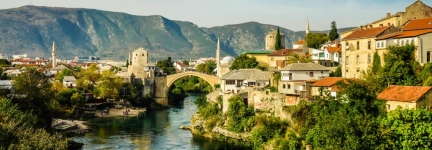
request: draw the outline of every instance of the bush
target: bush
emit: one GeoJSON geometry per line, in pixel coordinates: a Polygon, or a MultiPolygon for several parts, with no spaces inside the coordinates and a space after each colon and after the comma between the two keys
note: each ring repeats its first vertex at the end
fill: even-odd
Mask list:
{"type": "Polygon", "coordinates": [[[251,129],[254,125],[254,111],[253,107],[249,107],[244,103],[242,98],[237,95],[235,95],[229,99],[229,107],[227,113],[226,112],[228,119],[228,124],[227,128],[229,131],[238,132],[246,132],[251,130],[251,129]]]}

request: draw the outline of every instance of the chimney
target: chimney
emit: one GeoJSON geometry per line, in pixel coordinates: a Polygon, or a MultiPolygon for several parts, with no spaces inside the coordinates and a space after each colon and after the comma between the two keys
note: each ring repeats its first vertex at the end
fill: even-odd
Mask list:
{"type": "Polygon", "coordinates": [[[391,15],[391,13],[386,13],[386,17],[390,17],[391,15]]]}
{"type": "Polygon", "coordinates": [[[358,27],[361,29],[359,30],[363,30],[363,26],[358,27]]]}
{"type": "Polygon", "coordinates": [[[380,27],[383,27],[383,24],[380,24],[380,27]]]}
{"type": "Polygon", "coordinates": [[[338,47],[338,39],[335,39],[335,46],[338,47]]]}
{"type": "Polygon", "coordinates": [[[372,25],[369,25],[369,29],[373,28],[372,27],[372,25]]]}
{"type": "Polygon", "coordinates": [[[391,26],[390,22],[389,24],[388,22],[388,26],[391,26]]]}

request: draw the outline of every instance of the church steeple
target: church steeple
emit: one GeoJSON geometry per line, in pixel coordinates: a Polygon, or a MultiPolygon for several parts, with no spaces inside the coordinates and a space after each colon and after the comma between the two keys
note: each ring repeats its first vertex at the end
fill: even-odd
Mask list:
{"type": "Polygon", "coordinates": [[[52,68],[56,67],[57,62],[56,61],[56,48],[55,41],[53,41],[52,50],[52,68]]]}
{"type": "Polygon", "coordinates": [[[307,17],[306,31],[306,35],[310,32],[309,21],[307,17]]]}

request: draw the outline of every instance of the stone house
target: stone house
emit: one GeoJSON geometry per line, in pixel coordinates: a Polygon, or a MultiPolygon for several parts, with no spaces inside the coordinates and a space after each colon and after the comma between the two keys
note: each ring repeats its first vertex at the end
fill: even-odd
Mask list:
{"type": "Polygon", "coordinates": [[[309,94],[310,87],[309,86],[308,81],[313,80],[317,80],[329,76],[329,70],[328,68],[315,63],[292,63],[287,66],[280,69],[281,75],[281,79],[278,86],[278,92],[286,95],[286,99],[287,103],[293,105],[297,104],[300,98],[306,98],[309,94]]]}
{"type": "MultiPolygon", "coordinates": [[[[361,71],[365,71],[372,63],[373,56],[376,50],[375,45],[375,41],[377,37],[386,35],[388,34],[397,32],[397,28],[393,26],[382,26],[374,28],[370,26],[368,27],[363,27],[353,32],[347,36],[343,38],[341,43],[344,47],[342,50],[342,62],[341,66],[342,73],[342,77],[351,78],[359,78],[361,74],[361,71]]],[[[379,55],[383,55],[384,51],[378,51],[379,55]]]]}
{"type": "Polygon", "coordinates": [[[269,73],[266,71],[262,71],[258,69],[241,69],[239,70],[233,70],[224,75],[220,80],[220,86],[222,91],[225,92],[237,93],[241,92],[239,91],[248,87],[258,88],[262,88],[268,85],[269,85],[270,80],[269,73]]]}
{"type": "Polygon", "coordinates": [[[391,85],[387,88],[377,96],[377,99],[386,101],[386,107],[388,111],[395,110],[399,105],[403,108],[413,109],[420,108],[430,108],[432,105],[432,94],[431,89],[432,87],[428,86],[405,86],[391,85]]]}
{"type": "MultiPolygon", "coordinates": [[[[429,42],[432,41],[432,18],[425,18],[421,19],[418,19],[410,21],[402,28],[402,31],[377,38],[376,46],[378,51],[384,51],[386,54],[389,46],[398,45],[413,44],[416,46],[415,57],[420,64],[424,64],[427,63],[432,62],[432,58],[431,54],[432,50],[432,43],[429,42]]],[[[384,63],[382,58],[382,64],[384,63]]]]}
{"type": "Polygon", "coordinates": [[[268,62],[269,66],[268,67],[269,71],[279,70],[281,68],[287,65],[289,59],[292,55],[293,54],[304,55],[304,53],[303,49],[280,49],[282,50],[272,52],[272,53],[268,55],[268,62]]]}
{"type": "Polygon", "coordinates": [[[76,83],[77,81],[75,77],[73,76],[64,76],[63,80],[63,84],[66,88],[67,87],[71,88],[76,87],[76,83]]]}
{"type": "Polygon", "coordinates": [[[331,96],[336,97],[338,92],[339,92],[339,89],[336,85],[336,83],[345,79],[346,78],[340,77],[325,77],[322,79],[317,81],[312,84],[311,85],[311,90],[310,92],[311,96],[319,96],[321,95],[321,91],[320,88],[322,88],[322,90],[326,90],[330,91],[331,96]]]}
{"type": "Polygon", "coordinates": [[[134,84],[135,76],[132,72],[119,72],[114,75],[121,78],[123,82],[130,83],[133,85],[134,84]]]}

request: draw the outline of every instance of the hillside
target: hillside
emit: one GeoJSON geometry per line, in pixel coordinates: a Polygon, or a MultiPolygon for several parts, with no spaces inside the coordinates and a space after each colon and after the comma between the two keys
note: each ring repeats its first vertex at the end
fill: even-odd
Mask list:
{"type": "MultiPolygon", "coordinates": [[[[0,10],[0,53],[5,53],[9,55],[26,53],[31,56],[39,56],[50,57],[52,42],[56,42],[58,52],[57,56],[61,58],[73,58],[73,56],[95,55],[102,58],[122,60],[127,59],[128,53],[139,47],[144,47],[149,50],[152,60],[165,58],[170,56],[174,59],[184,59],[202,57],[214,56],[216,45],[217,37],[220,38],[223,50],[222,56],[227,55],[236,55],[246,50],[255,49],[264,49],[264,38],[266,33],[277,28],[277,26],[250,22],[241,24],[229,25],[207,28],[202,28],[190,22],[178,21],[168,19],[161,16],[136,16],[124,13],[102,11],[91,9],[69,8],[42,7],[38,6],[24,6],[17,8],[0,10]]],[[[291,42],[300,39],[293,31],[281,28],[281,32],[286,35],[287,46],[291,48],[291,42]]]]}

